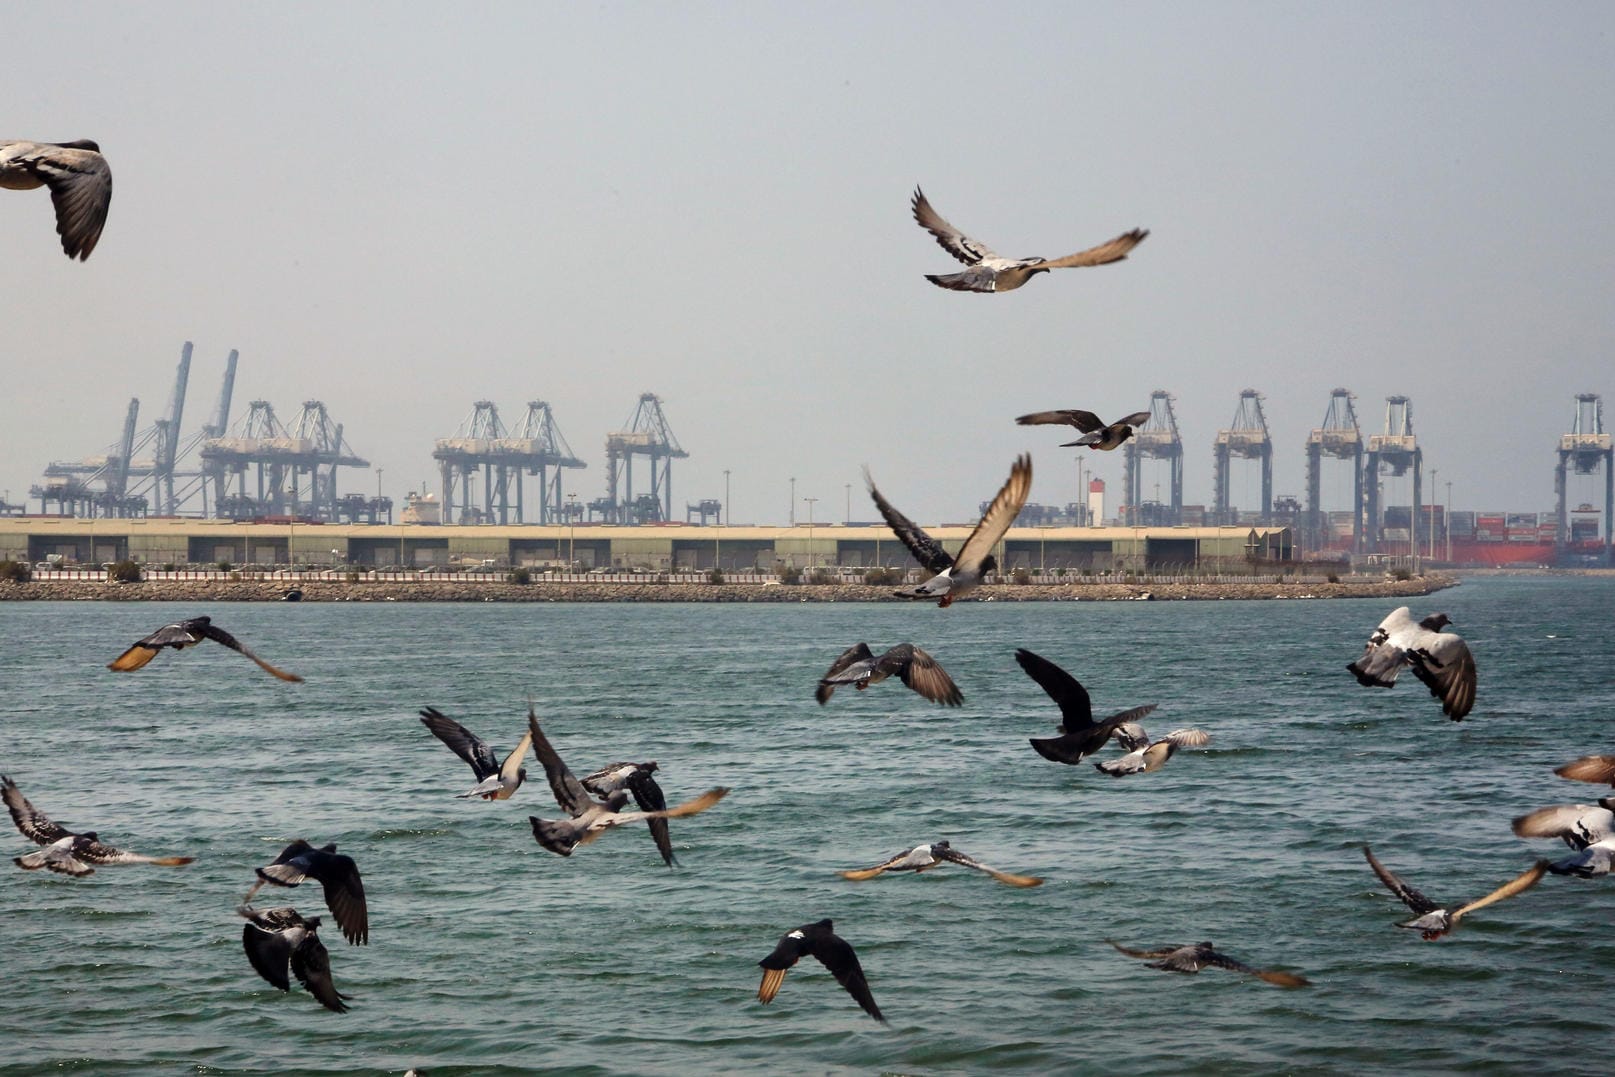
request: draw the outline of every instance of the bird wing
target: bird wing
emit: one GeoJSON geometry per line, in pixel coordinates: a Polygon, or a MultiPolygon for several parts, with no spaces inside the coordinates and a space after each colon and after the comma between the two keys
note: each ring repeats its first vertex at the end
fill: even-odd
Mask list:
{"type": "Polygon", "coordinates": [[[911,203],[914,218],[918,224],[932,234],[943,249],[963,264],[971,267],[985,259],[1001,257],[988,246],[965,235],[939,215],[930,204],[919,187],[916,187],[911,203]]]}
{"type": "Polygon", "coordinates": [[[668,810],[664,793],[651,772],[644,768],[637,768],[628,778],[626,784],[637,805],[647,816],[647,825],[658,850],[668,867],[673,867],[677,864],[672,845],[666,816],[656,814],[668,810]]]}
{"type": "Polygon", "coordinates": [[[1071,425],[1086,434],[1103,428],[1104,424],[1094,412],[1077,409],[1067,409],[1032,413],[1017,417],[1016,422],[1022,425],[1043,425],[1052,424],[1071,425]]]}
{"type": "Polygon", "coordinates": [[[1417,623],[1412,620],[1408,606],[1403,606],[1394,611],[1384,619],[1367,641],[1362,656],[1346,666],[1363,686],[1392,687],[1401,670],[1409,662],[1402,644],[1389,642],[1393,636],[1404,638],[1409,631],[1417,627],[1417,623]]]}
{"type": "Polygon", "coordinates": [[[1554,774],[1568,779],[1595,783],[1615,785],[1615,755],[1591,755],[1582,757],[1555,769],[1554,774]]]}
{"type": "Polygon", "coordinates": [[[821,679],[815,693],[816,700],[822,705],[831,697],[836,686],[843,683],[851,683],[859,678],[855,675],[847,675],[847,671],[854,667],[873,662],[874,658],[866,643],[861,642],[849,648],[840,655],[821,679]]]}
{"type": "Polygon", "coordinates": [[[1160,959],[1168,957],[1183,947],[1169,947],[1152,950],[1142,950],[1132,949],[1107,939],[1106,942],[1119,952],[1130,957],[1142,959],[1160,959]]]}
{"type": "Polygon", "coordinates": [[[843,987],[871,1017],[884,1024],[885,1020],[874,1000],[859,961],[852,947],[842,938],[830,932],[825,932],[811,938],[811,952],[834,976],[843,987]]]}
{"type": "Polygon", "coordinates": [[[134,644],[108,664],[107,668],[116,671],[130,671],[140,669],[151,661],[159,652],[159,648],[148,645],[143,641],[134,644]]]}
{"type": "Polygon", "coordinates": [[[103,843],[97,840],[89,843],[77,852],[77,856],[88,862],[105,865],[119,865],[148,864],[162,866],[180,866],[194,862],[196,858],[187,856],[172,856],[156,857],[123,850],[103,843]]]}
{"type": "Polygon", "coordinates": [[[1442,906],[1409,885],[1383,865],[1373,854],[1370,847],[1365,844],[1363,851],[1368,863],[1383,884],[1400,900],[1417,915],[1423,915],[1440,909],[1442,906]]]}
{"type": "MultiPolygon", "coordinates": [[[[487,744],[460,724],[434,708],[428,706],[419,712],[421,722],[441,741],[471,767],[479,780],[484,780],[500,773],[501,767],[492,749],[487,744]]],[[[522,752],[530,741],[531,733],[524,737],[522,752]]]]}
{"type": "Polygon", "coordinates": [[[890,504],[880,493],[866,466],[864,473],[869,492],[877,508],[893,532],[923,567],[934,573],[942,572],[954,563],[954,558],[946,552],[940,544],[890,504]]]}
{"type": "Polygon", "coordinates": [[[806,928],[799,928],[782,936],[774,949],[758,963],[764,970],[758,994],[759,1000],[765,1004],[771,1002],[778,992],[787,972],[809,948],[805,935],[806,928]]]}
{"type": "Polygon", "coordinates": [[[254,870],[260,879],[278,885],[290,887],[298,886],[309,877],[306,867],[305,855],[314,851],[314,847],[304,839],[298,839],[285,847],[275,860],[269,864],[254,870]]]}
{"type": "Polygon", "coordinates": [[[12,780],[6,776],[0,776],[0,786],[4,790],[0,793],[18,830],[27,838],[39,845],[50,845],[73,834],[36,808],[26,799],[12,780]]]}
{"type": "Polygon", "coordinates": [[[26,169],[50,188],[63,249],[69,258],[86,259],[96,246],[105,223],[112,191],[111,171],[104,157],[94,150],[67,145],[39,144],[33,152],[18,159],[26,169]]]}
{"type": "Polygon", "coordinates": [[[1057,259],[1040,261],[1027,266],[1029,270],[1094,266],[1115,262],[1126,258],[1129,252],[1149,235],[1149,231],[1135,228],[1114,238],[1106,243],[1057,259]]]}
{"type": "Polygon", "coordinates": [[[1015,658],[1024,671],[1041,687],[1059,707],[1062,717],[1062,730],[1068,732],[1079,731],[1094,726],[1090,698],[1085,688],[1069,673],[1052,662],[1024,648],[1015,651],[1015,658]]]}
{"type": "Polygon", "coordinates": [[[261,926],[256,919],[249,918],[250,922],[244,925],[242,936],[243,949],[254,970],[266,981],[283,991],[289,991],[288,962],[291,952],[291,946],[282,931],[265,926],[261,926]]]}
{"type": "Polygon", "coordinates": [[[1259,969],[1213,950],[1202,948],[1198,953],[1199,959],[1203,964],[1255,976],[1267,982],[1284,987],[1300,987],[1309,985],[1309,981],[1298,975],[1280,971],[1259,969]]]}
{"type": "Polygon", "coordinates": [[[1615,832],[1615,814],[1594,805],[1575,804],[1551,806],[1535,810],[1513,820],[1512,830],[1518,837],[1560,837],[1571,847],[1578,850],[1611,837],[1615,832]]]}
{"type": "Polygon", "coordinates": [[[1459,637],[1451,633],[1430,633],[1431,639],[1426,645],[1408,651],[1408,658],[1413,672],[1430,690],[1432,695],[1442,700],[1444,713],[1454,721],[1460,721],[1472,710],[1476,695],[1476,667],[1467,644],[1459,637]]]}
{"type": "Polygon", "coordinates": [[[1199,747],[1208,744],[1211,738],[1203,731],[1197,728],[1189,728],[1171,731],[1160,739],[1165,742],[1171,742],[1181,747],[1199,747]]]}
{"type": "Polygon", "coordinates": [[[1524,892],[1538,883],[1550,867],[1547,860],[1539,860],[1532,867],[1482,898],[1467,903],[1451,913],[1451,920],[1455,927],[1460,918],[1467,913],[1524,892]]]}
{"type": "Polygon", "coordinates": [[[960,706],[963,700],[962,694],[946,671],[925,651],[910,644],[901,644],[885,652],[877,665],[889,674],[896,673],[905,685],[930,701],[951,706],[960,706]]]}
{"type": "Polygon", "coordinates": [[[354,945],[366,944],[368,940],[367,902],[360,874],[353,859],[345,855],[316,850],[308,856],[308,874],[318,880],[322,885],[327,905],[346,939],[354,945]]]}
{"type": "Polygon", "coordinates": [[[507,782],[514,782],[519,777],[524,759],[532,744],[530,731],[522,737],[500,766],[498,772],[501,779],[507,782]]]}
{"type": "Polygon", "coordinates": [[[1148,410],[1133,413],[1118,420],[1111,426],[1126,426],[1136,428],[1140,427],[1149,421],[1151,414],[1148,410]]]}
{"type": "Polygon", "coordinates": [[[1038,886],[1044,881],[1040,878],[1003,872],[988,866],[948,847],[940,850],[937,854],[942,859],[986,873],[1000,883],[1020,888],[1028,888],[1038,886]]]}
{"type": "Polygon", "coordinates": [[[938,286],[950,290],[980,293],[991,293],[996,291],[999,275],[996,269],[977,265],[956,274],[942,275],[926,274],[925,279],[938,286]]]}
{"type": "Polygon", "coordinates": [[[965,571],[980,571],[980,567],[1023,508],[1029,495],[1032,478],[1032,462],[1029,454],[1023,454],[1015,460],[1009,476],[960,550],[954,561],[965,571]]]}
{"type": "Polygon", "coordinates": [[[197,630],[200,635],[219,643],[246,656],[261,668],[272,675],[284,681],[300,683],[304,680],[301,676],[280,669],[265,661],[239,642],[234,636],[222,629],[209,623],[205,623],[198,626],[197,630]]]}
{"type": "Polygon", "coordinates": [[[342,1000],[348,997],[338,992],[332,979],[328,951],[315,933],[310,930],[290,953],[290,967],[293,974],[318,1001],[328,1009],[341,1013],[349,1010],[342,1000]]]}
{"type": "Polygon", "coordinates": [[[877,877],[904,861],[912,854],[912,850],[906,850],[891,857],[887,860],[870,868],[845,870],[838,872],[841,877],[853,881],[864,881],[877,877]]]}
{"type": "Polygon", "coordinates": [[[643,820],[681,818],[697,814],[710,808],[720,801],[730,790],[726,787],[716,787],[695,798],[669,809],[651,811],[621,812],[610,814],[601,819],[598,824],[602,828],[622,825],[643,820]]]}
{"type": "Polygon", "coordinates": [[[534,753],[544,767],[548,781],[559,806],[574,818],[583,815],[594,803],[585,788],[566,766],[539,727],[536,717],[530,705],[528,724],[534,753]]]}
{"type": "Polygon", "coordinates": [[[1112,736],[1121,747],[1128,753],[1137,752],[1147,747],[1150,742],[1144,727],[1135,721],[1128,720],[1119,723],[1112,732],[1112,736]]]}

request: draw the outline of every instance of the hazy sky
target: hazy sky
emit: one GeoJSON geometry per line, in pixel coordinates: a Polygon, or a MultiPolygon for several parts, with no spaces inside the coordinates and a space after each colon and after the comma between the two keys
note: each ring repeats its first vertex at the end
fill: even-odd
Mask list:
{"type": "MultiPolygon", "coordinates": [[[[791,475],[820,520],[841,518],[851,482],[854,520],[873,518],[858,471],[866,461],[893,502],[923,522],[966,520],[996,490],[1017,451],[1035,453],[1034,501],[1060,505],[1076,497],[1076,468],[1061,429],[1015,427],[1022,411],[1079,406],[1113,417],[1146,406],[1151,389],[1172,391],[1184,440],[1187,503],[1212,501],[1212,442],[1249,386],[1265,393],[1278,494],[1304,494],[1304,443],[1338,385],[1354,391],[1367,434],[1380,429],[1387,394],[1411,396],[1420,444],[1459,508],[1550,509],[1557,437],[1569,427],[1576,392],[1615,394],[1615,8],[1605,5],[1394,4],[754,4],[15,5],[7,11],[3,138],[98,139],[117,177],[108,229],[87,264],[61,255],[46,193],[0,191],[0,306],[6,322],[0,484],[18,502],[48,461],[104,452],[138,395],[145,427],[165,409],[182,341],[196,342],[186,433],[211,412],[228,350],[241,350],[232,423],[259,397],[290,421],[306,399],[322,399],[393,497],[438,479],[431,451],[486,397],[514,425],[530,399],[545,399],[586,471],[568,473],[568,488],[589,499],[605,492],[604,439],[653,391],[690,458],[673,465],[674,504],[721,495],[730,468],[735,521],[784,522],[791,475]],[[1123,264],[1046,274],[1003,296],[947,293],[921,277],[959,268],[908,216],[916,182],[949,220],[1007,255],[1061,256],[1139,225],[1153,233],[1123,264]]],[[[1325,508],[1348,508],[1350,484],[1341,465],[1325,469],[1325,508]]],[[[1233,501],[1258,507],[1257,465],[1233,471],[1233,501]]],[[[1122,454],[1086,458],[1119,494],[1122,454]]],[[[375,492],[374,473],[347,472],[342,491],[375,492]]],[[[1167,480],[1166,463],[1145,462],[1146,497],[1167,480]]],[[[1596,501],[1603,484],[1575,479],[1571,498],[1596,501]]],[[[1406,480],[1387,480],[1387,503],[1407,502],[1406,480]]]]}

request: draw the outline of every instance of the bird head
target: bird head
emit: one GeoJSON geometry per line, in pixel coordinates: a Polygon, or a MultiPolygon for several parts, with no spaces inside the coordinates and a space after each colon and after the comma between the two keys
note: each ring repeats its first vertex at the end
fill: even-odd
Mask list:
{"type": "Polygon", "coordinates": [[[1433,632],[1439,632],[1443,627],[1452,623],[1450,617],[1444,612],[1428,616],[1419,623],[1421,627],[1433,632]]]}
{"type": "Polygon", "coordinates": [[[996,559],[993,555],[989,554],[983,559],[981,572],[984,576],[997,570],[998,566],[996,559]]]}
{"type": "Polygon", "coordinates": [[[614,812],[619,811],[625,806],[629,798],[628,792],[622,789],[618,789],[611,793],[605,802],[608,807],[614,812]]]}
{"type": "Polygon", "coordinates": [[[523,767],[519,767],[517,775],[517,785],[527,782],[527,768],[523,767]]]}

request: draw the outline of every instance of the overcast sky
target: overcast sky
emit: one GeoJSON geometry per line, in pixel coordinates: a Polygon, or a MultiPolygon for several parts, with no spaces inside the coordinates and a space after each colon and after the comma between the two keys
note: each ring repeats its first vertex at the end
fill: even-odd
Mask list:
{"type": "MultiPolygon", "coordinates": [[[[117,438],[132,395],[147,426],[166,406],[182,341],[195,341],[186,433],[212,412],[227,351],[241,351],[232,423],[260,398],[290,422],[307,399],[322,399],[392,497],[438,481],[431,450],[487,398],[513,426],[531,399],[545,399],[586,471],[569,473],[568,488],[589,499],[605,492],[604,435],[626,424],[641,392],[656,392],[689,459],[673,465],[674,505],[722,494],[727,468],[736,522],[784,523],[792,478],[825,520],[874,516],[860,485],[864,463],[897,506],[923,522],[962,521],[996,491],[1017,451],[1035,453],[1034,501],[1059,505],[1076,498],[1076,465],[1060,428],[1017,428],[1012,417],[1037,408],[1086,407],[1113,419],[1171,391],[1185,445],[1185,502],[1212,502],[1212,438],[1233,419],[1241,388],[1261,390],[1276,447],[1275,493],[1304,495],[1304,443],[1338,385],[1354,391],[1366,434],[1382,427],[1387,394],[1411,396],[1419,444],[1458,508],[1551,509],[1555,450],[1579,392],[1615,393],[1615,8],[1605,5],[1395,4],[311,4],[27,4],[7,10],[3,138],[99,140],[117,179],[108,227],[88,263],[61,255],[46,193],[0,191],[0,306],[6,323],[0,485],[17,502],[49,461],[100,453],[117,438]],[[1061,256],[1140,225],[1152,235],[1120,265],[1052,272],[1002,296],[944,292],[922,278],[959,268],[908,215],[916,182],[950,221],[1007,255],[1061,256]]],[[[1325,508],[1347,509],[1351,485],[1342,463],[1325,469],[1325,508]]],[[[1233,470],[1233,502],[1259,507],[1257,465],[1233,470]]],[[[1086,456],[1119,498],[1120,453],[1086,456]]],[[[1600,501],[1601,480],[1572,479],[1571,500],[1600,501]]],[[[374,473],[347,472],[341,490],[374,493],[374,473]]],[[[1165,462],[1145,461],[1146,497],[1169,477],[1165,462]]],[[[1407,503],[1406,480],[1387,480],[1386,503],[1407,503]]]]}

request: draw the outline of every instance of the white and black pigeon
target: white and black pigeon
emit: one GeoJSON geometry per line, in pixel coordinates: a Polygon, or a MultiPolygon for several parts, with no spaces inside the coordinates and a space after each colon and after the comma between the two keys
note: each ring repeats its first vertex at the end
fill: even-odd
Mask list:
{"type": "Polygon", "coordinates": [[[50,190],[63,250],[70,259],[86,260],[96,246],[106,221],[112,192],[112,174],[95,141],[81,140],[59,143],[0,140],[0,188],[26,191],[47,185],[50,190]]]}
{"type": "Polygon", "coordinates": [[[1367,642],[1364,653],[1347,667],[1362,685],[1391,688],[1403,668],[1411,667],[1414,673],[1442,703],[1444,713],[1454,721],[1461,721],[1473,708],[1476,695],[1476,666],[1467,644],[1457,634],[1440,631],[1452,621],[1444,612],[1414,622],[1408,606],[1397,609],[1384,619],[1367,642]]]}
{"type": "Polygon", "coordinates": [[[15,864],[27,870],[45,869],[62,874],[81,877],[94,873],[94,866],[143,864],[178,866],[192,863],[196,858],[187,856],[154,857],[125,851],[100,842],[96,831],[76,832],[69,831],[33,806],[9,777],[0,775],[0,793],[18,830],[26,837],[44,848],[13,859],[15,864]]]}
{"type": "Polygon", "coordinates": [[[1379,862],[1367,844],[1363,850],[1368,863],[1383,884],[1416,915],[1414,919],[1398,923],[1399,927],[1419,930],[1424,940],[1435,940],[1456,929],[1462,917],[1468,913],[1521,893],[1537,884],[1549,868],[1547,860],[1539,861],[1528,870],[1481,898],[1466,903],[1452,910],[1429,898],[1409,885],[1379,862]]]}
{"type": "Polygon", "coordinates": [[[969,269],[950,275],[926,275],[926,279],[940,287],[952,290],[987,293],[1009,291],[1020,287],[1037,274],[1057,268],[1097,266],[1119,261],[1148,236],[1148,231],[1136,228],[1098,246],[1054,260],[1032,257],[1013,259],[1005,258],[982,243],[963,234],[934,210],[920,189],[916,186],[911,205],[915,221],[933,235],[941,247],[969,269]]]}
{"type": "Polygon", "coordinates": [[[242,901],[246,906],[264,884],[294,888],[311,877],[321,883],[327,905],[347,941],[355,946],[368,943],[368,919],[366,898],[361,876],[353,859],[337,852],[334,842],[317,849],[304,839],[297,839],[287,846],[271,864],[255,869],[258,879],[242,901]]]}
{"type": "Polygon", "coordinates": [[[284,681],[303,682],[301,676],[281,670],[260,658],[229,633],[211,623],[211,616],[202,616],[170,624],[137,641],[108,665],[109,669],[116,671],[129,671],[141,669],[165,648],[184,649],[208,638],[246,656],[267,672],[284,681]]]}
{"type": "Polygon", "coordinates": [[[1025,504],[1031,488],[1032,464],[1029,454],[1023,454],[1014,461],[1010,475],[956,556],[949,555],[938,542],[892,506],[877,489],[866,466],[865,477],[871,497],[888,525],[923,567],[936,575],[917,586],[893,592],[900,597],[919,599],[938,599],[938,607],[947,607],[956,599],[979,586],[985,576],[998,568],[992,552],[1025,504]]]}
{"type": "Polygon", "coordinates": [[[1581,757],[1555,769],[1554,774],[1572,780],[1615,786],[1615,755],[1590,755],[1581,757]]]}
{"type": "Polygon", "coordinates": [[[1104,451],[1114,450],[1134,436],[1135,429],[1147,423],[1151,417],[1149,410],[1133,413],[1111,424],[1106,424],[1095,413],[1077,409],[1038,412],[1019,416],[1015,421],[1021,425],[1044,425],[1053,424],[1070,425],[1082,431],[1084,436],[1072,442],[1062,443],[1062,447],[1082,446],[1104,451]]]}
{"type": "Polygon", "coordinates": [[[457,794],[456,798],[478,798],[488,801],[509,799],[526,780],[527,770],[521,765],[531,745],[531,734],[525,734],[503,761],[499,760],[489,745],[464,727],[434,708],[428,707],[419,711],[421,723],[472,768],[479,783],[466,792],[457,794]]]}
{"type": "Polygon", "coordinates": [[[252,966],[264,980],[283,991],[289,991],[288,969],[318,1002],[334,1012],[348,1012],[344,1001],[350,997],[336,990],[332,979],[328,952],[316,934],[321,922],[319,917],[303,918],[291,906],[257,910],[244,904],[236,911],[249,922],[243,928],[243,948],[252,966]]]}
{"type": "Polygon", "coordinates": [[[1198,973],[1202,968],[1218,968],[1251,975],[1278,986],[1291,988],[1309,986],[1309,981],[1298,975],[1282,971],[1258,969],[1216,951],[1211,942],[1201,942],[1190,946],[1166,947],[1150,950],[1135,950],[1106,939],[1117,951],[1130,957],[1148,959],[1148,967],[1168,971],[1190,974],[1198,973]]]}
{"type": "Polygon", "coordinates": [[[1100,750],[1122,724],[1140,719],[1156,709],[1156,704],[1145,705],[1114,714],[1100,721],[1094,720],[1088,691],[1074,677],[1051,661],[1023,647],[1014,653],[1018,664],[1050,697],[1060,709],[1062,720],[1057,730],[1060,735],[1052,738],[1030,738],[1029,742],[1039,754],[1052,761],[1073,765],[1100,750]]]}
{"type": "MultiPolygon", "coordinates": [[[[586,790],[603,799],[608,799],[617,791],[628,790],[640,810],[647,813],[665,812],[668,808],[665,796],[654,775],[659,768],[655,760],[642,763],[626,762],[613,763],[581,779],[586,790]]],[[[671,842],[669,825],[665,817],[652,814],[646,818],[647,827],[659,851],[668,867],[678,866],[671,842]]]]}
{"type": "Polygon", "coordinates": [[[854,881],[863,881],[875,878],[887,872],[924,872],[948,863],[953,863],[985,873],[1002,884],[1020,888],[1034,887],[1042,884],[1042,878],[1003,872],[990,867],[952,849],[950,842],[944,841],[917,846],[870,868],[839,871],[841,877],[854,881]]]}
{"type": "Polygon", "coordinates": [[[926,652],[910,643],[896,645],[879,656],[874,655],[866,643],[859,642],[838,657],[818,684],[815,694],[818,703],[825,704],[838,686],[850,685],[861,691],[894,675],[898,676],[902,683],[928,700],[950,706],[960,706],[963,701],[962,694],[946,671],[926,652]]]}
{"type": "Polygon", "coordinates": [[[1127,721],[1117,726],[1113,734],[1114,739],[1125,749],[1126,754],[1116,759],[1095,763],[1095,768],[1114,777],[1158,770],[1182,747],[1200,747],[1210,742],[1210,736],[1198,728],[1173,730],[1158,740],[1152,742],[1142,726],[1135,722],[1127,721]]]}
{"type": "Polygon", "coordinates": [[[1560,838],[1575,851],[1574,855],[1549,864],[1547,870],[1560,875],[1573,875],[1585,878],[1610,874],[1615,868],[1615,796],[1600,798],[1597,805],[1578,804],[1552,806],[1536,810],[1514,819],[1512,829],[1517,836],[1531,838],[1560,838]]]}
{"type": "Polygon", "coordinates": [[[724,797],[729,789],[717,787],[692,800],[666,810],[622,812],[630,791],[618,787],[603,801],[596,801],[566,766],[539,727],[536,717],[530,710],[529,725],[535,754],[543,765],[551,788],[558,804],[571,817],[564,820],[547,820],[529,816],[535,839],[549,851],[568,857],[578,845],[592,842],[608,829],[634,822],[685,817],[707,810],[724,797]]]}
{"type": "Polygon", "coordinates": [[[759,1002],[767,1004],[776,997],[787,972],[804,956],[813,956],[829,970],[837,980],[870,1016],[882,1023],[887,1023],[875,1002],[857,956],[850,944],[834,933],[832,921],[827,918],[798,928],[783,935],[773,951],[758,963],[764,970],[758,993],[759,1002]]]}

